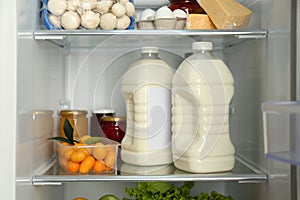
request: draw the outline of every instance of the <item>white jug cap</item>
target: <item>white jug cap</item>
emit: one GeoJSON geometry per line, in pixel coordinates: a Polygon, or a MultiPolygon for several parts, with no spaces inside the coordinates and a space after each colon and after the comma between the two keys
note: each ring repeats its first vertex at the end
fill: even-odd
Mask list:
{"type": "Polygon", "coordinates": [[[142,48],[141,52],[144,53],[158,53],[158,48],[156,47],[142,47],[142,48]]]}
{"type": "Polygon", "coordinates": [[[192,49],[195,50],[212,50],[212,43],[210,42],[194,42],[192,46],[192,49]]]}

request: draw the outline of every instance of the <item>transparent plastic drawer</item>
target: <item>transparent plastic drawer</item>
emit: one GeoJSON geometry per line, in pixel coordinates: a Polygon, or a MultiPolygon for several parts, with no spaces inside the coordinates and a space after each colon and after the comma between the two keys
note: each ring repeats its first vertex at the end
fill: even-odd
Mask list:
{"type": "Polygon", "coordinates": [[[262,104],[263,117],[264,139],[264,143],[265,153],[268,158],[292,164],[293,165],[300,165],[300,102],[292,101],[286,102],[266,102],[262,104]]]}

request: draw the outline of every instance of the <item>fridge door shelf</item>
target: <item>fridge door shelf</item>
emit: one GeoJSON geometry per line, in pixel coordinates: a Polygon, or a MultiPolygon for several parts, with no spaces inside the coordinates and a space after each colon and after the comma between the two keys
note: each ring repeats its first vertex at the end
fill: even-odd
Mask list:
{"type": "Polygon", "coordinates": [[[211,41],[215,43],[221,43],[224,48],[231,46],[235,44],[244,40],[251,39],[259,39],[266,38],[268,34],[268,31],[264,29],[260,29],[256,30],[114,30],[110,31],[100,30],[86,30],[82,31],[78,30],[73,31],[57,30],[39,30],[33,32],[33,36],[35,40],[44,40],[55,41],[55,43],[62,47],[69,43],[71,47],[93,47],[99,43],[109,37],[118,35],[125,36],[143,37],[144,36],[167,37],[172,37],[183,36],[190,37],[197,41],[211,41]]]}
{"type": "Polygon", "coordinates": [[[120,168],[117,172],[117,174],[107,175],[72,175],[68,174],[60,168],[57,162],[53,162],[51,166],[47,170],[42,173],[37,174],[32,177],[32,185],[60,185],[67,182],[104,182],[108,181],[125,182],[148,181],[171,181],[175,182],[186,181],[196,181],[201,182],[206,181],[235,181],[241,183],[258,183],[267,182],[268,179],[267,174],[250,164],[246,161],[237,156],[236,159],[236,163],[234,168],[232,171],[228,172],[205,174],[193,174],[182,171],[177,169],[172,165],[165,166],[154,169],[154,167],[148,167],[144,168],[133,166],[124,166],[124,163],[120,162],[120,168]]]}
{"type": "Polygon", "coordinates": [[[279,161],[291,164],[300,166],[300,101],[286,101],[284,102],[264,102],[262,105],[263,116],[264,138],[264,142],[265,154],[268,158],[279,161]]]}

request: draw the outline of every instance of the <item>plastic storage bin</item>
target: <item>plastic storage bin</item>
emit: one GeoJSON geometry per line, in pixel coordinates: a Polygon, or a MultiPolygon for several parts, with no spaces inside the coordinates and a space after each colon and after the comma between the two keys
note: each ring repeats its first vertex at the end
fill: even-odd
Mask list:
{"type": "Polygon", "coordinates": [[[293,165],[300,165],[300,102],[294,102],[290,101],[288,102],[266,102],[262,104],[263,117],[264,139],[264,143],[265,153],[268,158],[292,164],[293,165]]]}
{"type": "MultiPolygon", "coordinates": [[[[49,18],[50,13],[48,9],[48,0],[41,0],[42,7],[41,8],[41,17],[42,25],[45,26],[46,29],[51,30],[64,30],[64,28],[58,27],[56,26],[52,23],[51,22],[49,18]]],[[[126,30],[130,30],[134,29],[135,20],[133,16],[128,18],[130,18],[130,23],[126,30]]],[[[82,28],[82,26],[81,26],[76,30],[84,30],[87,28],[82,28]]],[[[97,28],[90,28],[93,30],[100,30],[98,25],[97,28]]],[[[132,3],[133,3],[133,0],[128,0],[132,3]]]]}
{"type": "Polygon", "coordinates": [[[57,152],[58,161],[61,168],[68,174],[83,174],[81,175],[90,174],[117,174],[117,163],[118,151],[119,143],[106,138],[98,137],[88,138],[87,140],[95,142],[86,144],[84,143],[75,143],[75,145],[70,145],[66,143],[55,141],[57,152]]]}

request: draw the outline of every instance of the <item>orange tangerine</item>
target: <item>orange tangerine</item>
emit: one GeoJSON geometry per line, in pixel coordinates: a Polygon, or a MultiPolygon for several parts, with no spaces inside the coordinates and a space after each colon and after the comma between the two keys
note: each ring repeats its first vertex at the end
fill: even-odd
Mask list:
{"type": "Polygon", "coordinates": [[[82,151],[84,150],[79,149],[78,150],[74,152],[71,156],[71,160],[74,162],[80,162],[84,160],[87,156],[86,152],[82,151]]]}
{"type": "Polygon", "coordinates": [[[92,156],[87,156],[81,163],[79,169],[80,173],[85,174],[87,174],[93,167],[95,163],[95,158],[92,156]]]}
{"type": "Polygon", "coordinates": [[[72,173],[74,173],[78,172],[79,168],[80,168],[80,164],[78,162],[68,161],[67,166],[67,170],[72,173]]]}
{"type": "Polygon", "coordinates": [[[71,159],[71,155],[76,151],[72,148],[68,148],[65,152],[65,154],[64,154],[66,159],[69,160],[71,159]]]}
{"type": "Polygon", "coordinates": [[[105,166],[105,171],[112,171],[113,168],[108,166],[105,166]]]}
{"type": "Polygon", "coordinates": [[[116,159],[116,152],[114,151],[108,151],[106,154],[104,161],[105,163],[108,167],[112,167],[113,169],[116,159]]]}
{"type": "Polygon", "coordinates": [[[71,146],[71,144],[66,142],[61,142],[61,144],[67,146],[71,146]]]}
{"type": "Polygon", "coordinates": [[[96,160],[94,165],[93,169],[95,173],[102,173],[105,169],[105,163],[101,160],[96,160]]]}
{"type": "Polygon", "coordinates": [[[80,148],[81,150],[85,152],[87,156],[91,154],[91,149],[87,148],[80,148]]]}
{"type": "Polygon", "coordinates": [[[94,145],[98,147],[95,147],[93,150],[93,155],[97,160],[101,160],[105,158],[107,151],[106,147],[100,142],[99,142],[94,145]]]}

